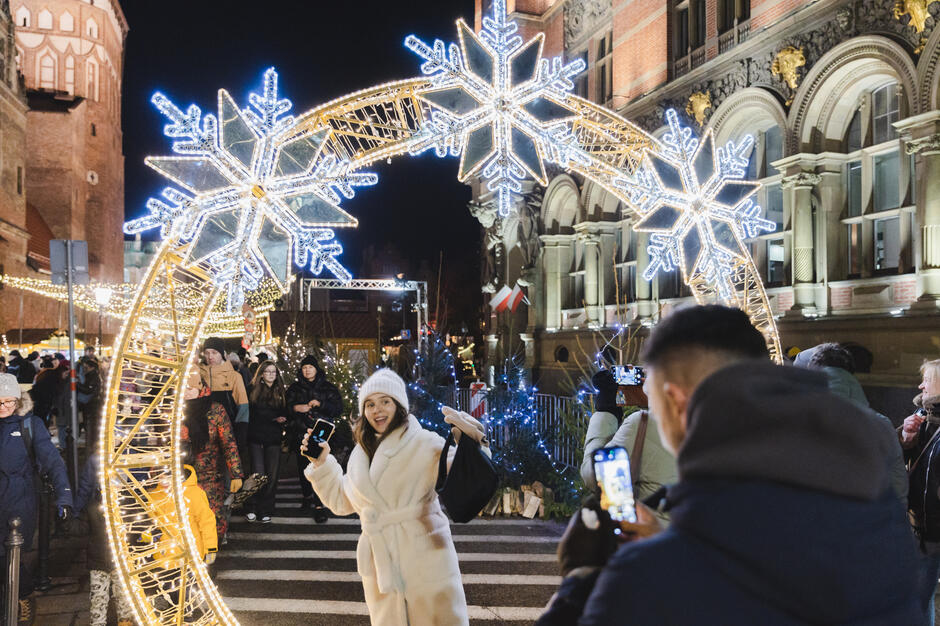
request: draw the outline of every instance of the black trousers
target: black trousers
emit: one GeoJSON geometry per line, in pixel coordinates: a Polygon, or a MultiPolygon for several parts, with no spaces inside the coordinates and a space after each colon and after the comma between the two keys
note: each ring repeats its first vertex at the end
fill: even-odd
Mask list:
{"type": "Polygon", "coordinates": [[[302,455],[298,447],[295,451],[301,490],[304,500],[310,500],[313,507],[323,507],[322,502],[313,489],[312,485],[304,474],[304,471],[310,463],[307,458],[302,455]]]}
{"type": "Polygon", "coordinates": [[[253,496],[248,506],[248,510],[255,512],[258,517],[269,516],[273,515],[276,494],[281,451],[280,444],[267,444],[249,443],[252,473],[264,474],[268,477],[268,481],[262,490],[253,496]]]}

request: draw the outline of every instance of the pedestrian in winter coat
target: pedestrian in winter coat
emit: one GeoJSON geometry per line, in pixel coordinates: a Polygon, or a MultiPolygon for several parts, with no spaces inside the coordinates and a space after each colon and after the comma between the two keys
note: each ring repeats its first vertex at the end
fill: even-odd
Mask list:
{"type": "Polygon", "coordinates": [[[87,566],[89,570],[90,620],[91,626],[106,626],[109,600],[112,594],[115,600],[118,622],[118,626],[132,626],[133,620],[132,609],[120,587],[120,583],[117,571],[114,567],[106,532],[106,522],[102,504],[99,477],[99,456],[97,450],[87,457],[75,499],[75,515],[84,514],[88,522],[89,535],[86,541],[87,566]]]}
{"type": "Polygon", "coordinates": [[[100,417],[101,405],[102,384],[100,370],[98,361],[93,358],[84,358],[80,364],[81,372],[77,386],[79,404],[84,420],[84,425],[86,437],[86,447],[91,448],[96,445],[98,434],[98,425],[100,417]]]}
{"type": "MultiPolygon", "coordinates": [[[[71,362],[60,353],[56,353],[53,359],[55,365],[54,374],[55,386],[53,408],[56,416],[55,420],[57,431],[58,447],[63,450],[66,445],[66,436],[71,427],[71,413],[72,401],[70,377],[71,373],[71,362]]],[[[73,437],[77,437],[78,433],[72,433],[73,437]]]]}
{"type": "MultiPolygon", "coordinates": [[[[642,501],[660,492],[663,487],[675,483],[678,479],[675,459],[662,445],[657,428],[649,416],[648,411],[636,411],[621,422],[619,416],[623,411],[616,403],[617,384],[610,370],[601,370],[594,375],[591,382],[598,391],[595,402],[595,410],[590,419],[586,435],[581,474],[585,485],[593,488],[597,484],[593,466],[593,453],[600,448],[614,446],[624,447],[632,456],[643,419],[647,421],[637,476],[632,476],[636,498],[642,501]]],[[[664,525],[668,524],[669,513],[655,508],[654,514],[664,525]]]]}
{"type": "Polygon", "coordinates": [[[327,511],[304,476],[308,461],[300,452],[301,441],[308,428],[312,428],[318,419],[325,419],[332,424],[342,411],[342,397],[336,386],[328,381],[315,356],[308,355],[302,360],[295,382],[288,387],[286,395],[287,406],[291,413],[291,429],[293,436],[292,447],[296,456],[303,498],[301,507],[305,509],[313,507],[314,518],[317,523],[325,523],[328,518],[327,511]]]}
{"type": "Polygon", "coordinates": [[[58,378],[52,359],[44,359],[29,394],[33,402],[33,411],[35,415],[43,420],[46,426],[50,426],[52,410],[55,404],[58,378]]]}
{"type": "Polygon", "coordinates": [[[9,353],[11,358],[8,364],[8,373],[14,374],[20,384],[33,384],[36,375],[36,371],[32,363],[21,356],[18,350],[14,350],[9,353]]]}
{"type": "MultiPolygon", "coordinates": [[[[796,366],[819,370],[826,375],[828,388],[833,393],[853,402],[864,409],[869,410],[887,424],[893,428],[893,424],[889,418],[871,409],[869,403],[860,383],[854,375],[855,369],[854,358],[849,350],[837,343],[830,342],[821,344],[799,353],[794,362],[796,366]]],[[[889,457],[886,459],[892,479],[892,486],[903,507],[907,508],[909,484],[903,450],[898,446],[891,448],[889,457]]]]}
{"type": "MultiPolygon", "coordinates": [[[[200,557],[208,564],[214,563],[218,549],[218,539],[216,517],[210,505],[207,492],[202,489],[197,478],[197,472],[191,465],[183,465],[186,476],[183,485],[183,496],[186,501],[189,525],[196,542],[196,550],[200,557]]],[[[170,493],[169,485],[166,484],[150,492],[156,516],[161,519],[176,519],[176,504],[170,493]]],[[[177,528],[168,526],[162,529],[162,533],[158,539],[158,549],[163,551],[163,546],[181,545],[184,541],[177,528]]],[[[176,548],[166,548],[166,552],[176,552],[176,548]]]]}
{"type": "MultiPolygon", "coordinates": [[[[345,475],[326,442],[319,444],[322,451],[306,470],[306,475],[325,504],[338,516],[358,513],[363,528],[357,547],[357,568],[362,580],[372,625],[453,625],[468,624],[467,608],[456,554],[447,518],[441,508],[435,488],[444,439],[436,433],[423,429],[416,418],[408,413],[408,400],[405,384],[397,374],[387,369],[379,369],[359,389],[359,418],[354,431],[357,444],[351,453],[345,475]]],[[[455,437],[470,436],[479,442],[483,439],[483,426],[467,414],[444,408],[445,421],[455,426],[455,437]]]]}
{"type": "Polygon", "coordinates": [[[264,523],[270,522],[273,514],[281,452],[282,435],[287,425],[288,415],[284,385],[277,367],[272,361],[266,361],[257,368],[249,395],[250,405],[250,416],[248,438],[253,473],[266,475],[269,479],[264,488],[248,502],[246,518],[250,523],[258,519],[264,523]]]}
{"type": "Polygon", "coordinates": [[[934,614],[934,597],[940,572],[940,359],[925,362],[921,367],[922,382],[918,388],[922,391],[914,400],[917,411],[903,421],[899,438],[909,466],[909,509],[915,532],[919,540],[922,578],[919,596],[927,619],[932,625],[934,614]]]}
{"type": "Polygon", "coordinates": [[[199,367],[200,376],[204,384],[211,392],[213,400],[224,407],[230,420],[235,427],[236,437],[241,445],[245,445],[247,441],[247,430],[249,418],[248,396],[242,377],[225,358],[224,342],[220,338],[211,337],[205,340],[203,348],[203,356],[206,362],[199,367]]]}
{"type": "Polygon", "coordinates": [[[231,478],[229,491],[234,494],[242,487],[243,473],[231,424],[222,405],[214,401],[210,391],[194,376],[184,392],[184,422],[182,428],[182,439],[189,444],[188,460],[194,468],[199,484],[206,494],[211,509],[216,516],[218,537],[223,540],[228,527],[228,519],[223,510],[226,495],[225,486],[226,470],[231,478]]]}
{"type": "MultiPolygon", "coordinates": [[[[55,500],[59,517],[64,520],[70,517],[73,501],[65,465],[41,420],[30,413],[18,414],[22,406],[22,392],[15,376],[8,374],[0,374],[0,562],[5,562],[5,549],[3,545],[9,530],[9,521],[18,516],[22,521],[21,530],[26,548],[31,546],[37,520],[37,499],[36,476],[47,474],[55,489],[55,500]]],[[[32,603],[26,600],[33,590],[33,578],[24,558],[20,563],[19,595],[21,616],[32,612],[32,603]]]]}
{"type": "Polygon", "coordinates": [[[600,508],[579,511],[572,519],[558,550],[565,578],[539,624],[613,625],[759,624],[763,626],[810,624],[923,624],[917,593],[916,549],[902,510],[897,505],[885,459],[895,433],[883,420],[828,391],[826,378],[814,371],[771,364],[764,338],[741,310],[706,305],[678,310],[659,323],[644,344],[645,389],[664,444],[677,455],[679,482],[667,490],[672,524],[661,532],[649,511],[638,505],[638,523],[620,522],[619,527],[632,541],[608,551],[616,524],[600,508]]]}

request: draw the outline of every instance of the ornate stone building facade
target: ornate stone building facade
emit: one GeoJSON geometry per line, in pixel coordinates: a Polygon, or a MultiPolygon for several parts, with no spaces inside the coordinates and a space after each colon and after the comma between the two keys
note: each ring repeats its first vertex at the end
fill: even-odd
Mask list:
{"type": "MultiPolygon", "coordinates": [[[[871,373],[860,375],[871,396],[907,396],[922,359],[940,356],[940,29],[937,25],[940,1],[914,0],[899,4],[869,0],[686,0],[644,3],[633,0],[519,0],[509,5],[527,33],[546,32],[546,52],[584,58],[589,68],[577,84],[579,94],[612,108],[653,135],[662,133],[666,108],[677,109],[683,122],[701,131],[712,127],[720,143],[751,133],[756,139],[749,175],[763,182],[759,202],[778,229],[748,243],[770,294],[784,346],[808,347],[824,340],[857,341],[874,353],[871,373]]],[[[601,188],[558,171],[545,188],[530,187],[520,216],[502,224],[494,220],[485,194],[476,186],[473,209],[486,229],[484,291],[521,279],[532,305],[511,314],[491,315],[487,331],[490,362],[512,351],[523,351],[542,389],[563,392],[564,382],[578,373],[573,361],[593,354],[621,325],[641,328],[691,300],[678,275],[665,274],[648,283],[641,277],[647,263],[646,238],[631,231],[635,216],[601,188]]],[[[478,17],[489,3],[477,1],[478,17]]]]}
{"type": "Polygon", "coordinates": [[[92,278],[120,283],[123,269],[124,171],[121,122],[121,90],[124,43],[128,27],[118,0],[12,0],[10,4],[15,27],[15,40],[18,68],[24,79],[28,102],[26,174],[27,198],[57,238],[87,239],[92,278]]]}

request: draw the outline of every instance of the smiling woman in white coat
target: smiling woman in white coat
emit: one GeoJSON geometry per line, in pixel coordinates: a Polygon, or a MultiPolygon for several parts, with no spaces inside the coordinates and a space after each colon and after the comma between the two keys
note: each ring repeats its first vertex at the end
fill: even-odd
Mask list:
{"type": "MultiPolygon", "coordinates": [[[[457,558],[447,518],[441,508],[435,488],[444,439],[436,433],[423,429],[417,419],[408,412],[408,399],[404,381],[390,369],[379,369],[359,389],[359,419],[354,432],[357,444],[350,455],[345,476],[327,443],[320,443],[321,452],[306,469],[305,475],[325,505],[337,515],[359,514],[362,529],[357,548],[357,563],[372,624],[384,626],[447,626],[468,624],[467,607],[457,558]]],[[[468,436],[483,441],[483,426],[467,414],[444,407],[445,421],[453,426],[455,437],[468,436]]],[[[303,444],[306,451],[308,431],[303,444]]]]}

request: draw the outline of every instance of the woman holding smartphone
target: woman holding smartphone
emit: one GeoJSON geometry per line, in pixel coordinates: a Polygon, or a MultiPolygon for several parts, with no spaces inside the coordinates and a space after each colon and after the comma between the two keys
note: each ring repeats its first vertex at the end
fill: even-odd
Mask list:
{"type": "Polygon", "coordinates": [[[266,475],[269,479],[264,488],[249,501],[246,521],[253,522],[259,519],[263,523],[270,523],[274,508],[281,448],[282,433],[288,422],[288,413],[285,388],[278,369],[273,361],[265,361],[257,369],[250,388],[249,399],[249,423],[247,436],[253,473],[266,475]]]}
{"type": "MultiPolygon", "coordinates": [[[[359,419],[354,427],[355,447],[350,455],[346,475],[325,441],[319,444],[321,451],[304,473],[324,503],[337,515],[359,514],[362,530],[357,549],[357,561],[372,625],[411,624],[467,625],[469,621],[457,558],[447,518],[441,508],[435,488],[444,439],[436,433],[423,429],[417,419],[408,412],[409,405],[404,381],[389,369],[379,369],[359,389],[359,419]]],[[[468,414],[444,407],[445,421],[453,426],[454,437],[469,436],[479,442],[483,440],[483,426],[468,414]]],[[[315,445],[308,430],[302,445],[304,452],[315,445]]]]}
{"type": "Polygon", "coordinates": [[[316,358],[309,354],[302,360],[295,382],[291,384],[286,393],[287,406],[291,413],[292,428],[294,435],[294,445],[303,497],[301,508],[305,509],[314,508],[313,518],[318,524],[326,523],[328,517],[327,511],[316,496],[310,484],[304,477],[304,471],[309,463],[299,450],[304,433],[315,425],[317,419],[325,419],[331,423],[342,413],[342,398],[336,386],[327,380],[316,358]]]}

